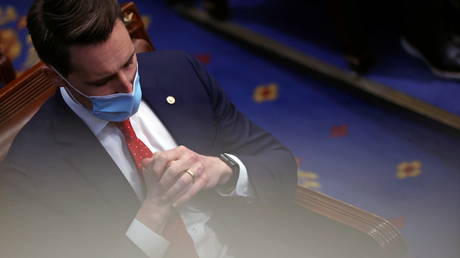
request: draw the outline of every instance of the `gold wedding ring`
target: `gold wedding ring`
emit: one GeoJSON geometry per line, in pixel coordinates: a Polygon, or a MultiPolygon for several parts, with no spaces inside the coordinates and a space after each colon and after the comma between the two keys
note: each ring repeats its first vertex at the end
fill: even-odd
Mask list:
{"type": "Polygon", "coordinates": [[[191,171],[188,169],[183,172],[191,176],[192,180],[192,183],[196,182],[195,181],[195,174],[191,171]]]}

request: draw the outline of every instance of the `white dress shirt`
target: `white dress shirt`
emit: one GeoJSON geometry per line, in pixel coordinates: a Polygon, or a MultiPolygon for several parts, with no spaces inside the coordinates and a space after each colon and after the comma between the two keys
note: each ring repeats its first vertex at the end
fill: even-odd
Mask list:
{"type": "MultiPolygon", "coordinates": [[[[60,88],[61,95],[68,106],[86,123],[89,128],[99,140],[123,174],[133,189],[140,201],[144,200],[145,192],[145,188],[132,159],[129,151],[124,142],[124,138],[120,130],[115,126],[107,121],[97,118],[88,110],[80,104],[74,101],[64,88],[60,88]]],[[[217,257],[228,258],[232,257],[226,254],[227,248],[224,243],[220,243],[214,231],[206,224],[212,214],[208,211],[204,211],[195,206],[192,199],[181,207],[179,211],[187,230],[193,241],[199,257],[207,257],[212,258],[217,257]]],[[[137,137],[144,142],[149,149],[153,152],[168,150],[175,148],[177,145],[173,138],[159,119],[143,100],[137,113],[130,117],[130,120],[137,137]]],[[[160,235],[153,231],[138,220],[133,219],[126,233],[128,238],[149,257],[162,257],[169,246],[169,242],[160,235]]],[[[235,190],[226,196],[238,196],[249,197],[253,196],[249,186],[246,167],[236,156],[231,155],[240,166],[240,173],[235,190]]]]}

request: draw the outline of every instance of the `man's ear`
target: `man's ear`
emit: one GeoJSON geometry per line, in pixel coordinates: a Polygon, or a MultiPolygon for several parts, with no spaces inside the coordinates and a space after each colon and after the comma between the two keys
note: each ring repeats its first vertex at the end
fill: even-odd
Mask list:
{"type": "Polygon", "coordinates": [[[67,84],[63,78],[59,75],[57,73],[55,70],[46,65],[41,69],[45,75],[55,86],[60,87],[67,84]]]}

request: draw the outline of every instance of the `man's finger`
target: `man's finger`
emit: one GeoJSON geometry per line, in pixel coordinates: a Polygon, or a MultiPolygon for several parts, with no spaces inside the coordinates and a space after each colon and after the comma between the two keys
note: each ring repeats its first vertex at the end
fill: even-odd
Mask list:
{"type": "Polygon", "coordinates": [[[153,156],[149,158],[145,158],[141,161],[143,169],[143,170],[147,170],[150,169],[151,165],[152,167],[153,157],[154,155],[155,157],[155,153],[153,156]]]}
{"type": "Polygon", "coordinates": [[[180,146],[173,149],[161,152],[158,152],[154,155],[151,169],[157,174],[158,178],[161,178],[166,170],[171,165],[173,161],[180,159],[181,156],[188,150],[185,146],[180,146]]]}
{"type": "Polygon", "coordinates": [[[184,203],[189,200],[205,187],[207,183],[207,180],[203,178],[203,176],[199,178],[191,185],[191,187],[181,195],[180,196],[173,204],[173,207],[176,207],[183,204],[184,203]]]}
{"type": "Polygon", "coordinates": [[[175,183],[172,187],[168,189],[166,193],[162,196],[162,201],[168,202],[169,201],[176,199],[178,194],[188,189],[193,183],[193,182],[189,175],[183,174],[175,183]]]}
{"type": "Polygon", "coordinates": [[[164,189],[168,189],[173,186],[178,179],[181,178],[183,173],[188,169],[194,171],[198,168],[201,168],[202,166],[199,160],[198,154],[191,152],[182,155],[179,159],[172,162],[170,166],[165,171],[160,179],[159,183],[164,189]]]}
{"type": "Polygon", "coordinates": [[[163,197],[163,200],[173,200],[177,199],[177,197],[192,185],[194,184],[195,180],[201,176],[203,168],[201,164],[202,163],[194,163],[189,169],[183,170],[178,178],[174,183],[167,191],[163,197]]]}

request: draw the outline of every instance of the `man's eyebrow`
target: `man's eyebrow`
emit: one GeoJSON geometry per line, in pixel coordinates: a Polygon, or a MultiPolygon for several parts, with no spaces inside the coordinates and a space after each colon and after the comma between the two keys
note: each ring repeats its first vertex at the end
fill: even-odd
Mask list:
{"type": "MultiPolygon", "coordinates": [[[[94,81],[90,81],[86,82],[85,83],[89,85],[97,85],[101,83],[102,82],[110,80],[116,76],[116,73],[112,73],[114,74],[111,74],[102,78],[98,79],[94,81]]],[[[135,54],[134,50],[133,52],[125,63],[119,67],[119,69],[127,66],[132,60],[135,54]]]]}

